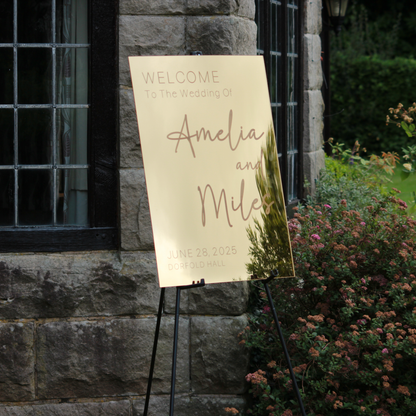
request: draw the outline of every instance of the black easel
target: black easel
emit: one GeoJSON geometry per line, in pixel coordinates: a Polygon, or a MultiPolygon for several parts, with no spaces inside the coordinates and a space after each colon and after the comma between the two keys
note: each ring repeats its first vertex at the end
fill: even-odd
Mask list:
{"type": "MultiPolygon", "coordinates": [[[[272,280],[278,276],[278,270],[273,270],[269,278],[262,281],[264,286],[277,328],[280,340],[288,366],[296,396],[303,416],[306,416],[305,410],[303,404],[291,363],[290,358],[279,322],[270,290],[268,284],[272,280]]],[[[172,363],[171,387],[170,398],[170,409],[169,416],[173,416],[174,406],[176,371],[177,352],[178,336],[179,320],[180,298],[181,290],[183,290],[205,286],[205,280],[201,279],[202,282],[186,286],[180,286],[176,287],[176,301],[175,314],[174,337],[172,363]]],[[[148,385],[143,416],[147,416],[151,391],[159,333],[164,301],[165,288],[161,289],[158,313],[151,362],[149,374],[148,385]]],[[[252,278],[254,279],[257,277],[253,275],[252,278]]]]}
{"type": "MultiPolygon", "coordinates": [[[[180,298],[181,290],[183,290],[205,286],[205,282],[203,278],[201,281],[187,286],[180,286],[176,287],[176,301],[175,314],[174,337],[173,349],[172,364],[171,386],[170,399],[170,409],[169,416],[173,416],[174,406],[176,371],[177,352],[178,336],[179,320],[180,298]]],[[[153,349],[148,381],[148,385],[143,416],[147,416],[151,391],[152,382],[157,348],[160,326],[161,318],[162,316],[165,288],[162,288],[161,290],[157,321],[154,339],[153,349]]]]}
{"type": "MultiPolygon", "coordinates": [[[[274,304],[268,284],[271,280],[275,279],[278,275],[278,271],[276,269],[272,271],[270,277],[263,281],[263,283],[273,315],[277,328],[280,340],[284,353],[289,369],[292,381],[292,384],[295,391],[296,395],[302,414],[302,416],[306,416],[306,415],[302,400],[298,387],[291,363],[290,358],[282,332],[274,305],[274,304]]],[[[256,278],[253,275],[252,278],[256,278]]]]}

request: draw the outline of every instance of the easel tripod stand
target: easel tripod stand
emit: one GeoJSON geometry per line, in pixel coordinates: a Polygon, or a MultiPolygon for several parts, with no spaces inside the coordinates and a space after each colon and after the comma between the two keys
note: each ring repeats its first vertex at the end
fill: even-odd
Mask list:
{"type": "MultiPolygon", "coordinates": [[[[170,405],[169,416],[173,416],[174,408],[176,368],[178,341],[179,315],[181,290],[185,290],[205,286],[205,280],[201,279],[202,282],[186,286],[180,286],[176,287],[176,302],[175,313],[174,338],[172,360],[171,386],[170,397],[170,405]]],[[[280,340],[288,366],[296,396],[303,416],[306,416],[301,396],[297,384],[295,376],[282,332],[272,298],[268,283],[278,276],[278,270],[273,270],[269,278],[262,281],[264,286],[277,328],[280,340]]],[[[152,355],[149,374],[148,384],[145,403],[143,416],[147,416],[148,412],[152,383],[157,347],[165,293],[165,288],[161,288],[159,305],[152,355]]]]}

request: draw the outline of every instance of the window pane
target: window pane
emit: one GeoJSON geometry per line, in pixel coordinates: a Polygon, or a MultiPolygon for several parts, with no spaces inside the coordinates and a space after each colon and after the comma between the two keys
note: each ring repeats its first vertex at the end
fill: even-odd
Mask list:
{"type": "Polygon", "coordinates": [[[0,48],[0,104],[13,104],[13,48],[0,48]]]}
{"type": "Polygon", "coordinates": [[[52,42],[52,0],[18,0],[18,43],[48,43],[52,42]]]}
{"type": "Polygon", "coordinates": [[[71,1],[57,0],[57,28],[56,35],[58,43],[63,43],[84,44],[88,43],[88,0],[73,0],[71,1]]]}
{"type": "Polygon", "coordinates": [[[51,225],[53,221],[53,206],[52,191],[53,177],[52,170],[19,170],[19,199],[18,203],[19,219],[19,225],[51,225]]]}
{"type": "Polygon", "coordinates": [[[51,163],[52,145],[52,111],[49,109],[20,109],[18,112],[18,157],[19,164],[47,164],[51,163]]]}
{"type": "Polygon", "coordinates": [[[262,11],[263,2],[260,0],[256,0],[255,3],[255,21],[257,25],[257,49],[259,50],[263,50],[264,45],[263,44],[264,39],[261,35],[261,21],[263,12],[262,11]]]}
{"type": "Polygon", "coordinates": [[[282,107],[283,106],[279,106],[277,109],[277,122],[279,126],[279,131],[278,129],[276,134],[277,146],[277,150],[279,154],[283,153],[283,143],[284,137],[280,137],[282,136],[279,134],[282,130],[283,124],[286,121],[283,119],[282,112],[283,114],[282,107]]]}
{"type": "Polygon", "coordinates": [[[271,63],[270,79],[270,83],[269,87],[270,91],[271,102],[276,103],[278,102],[278,71],[279,57],[275,55],[271,55],[270,63],[271,63]]]}
{"type": "Polygon", "coordinates": [[[295,139],[295,117],[296,107],[292,105],[288,105],[287,110],[287,137],[288,135],[287,147],[288,151],[294,150],[298,148],[297,147],[295,139]]]}
{"type": "Polygon", "coordinates": [[[0,3],[0,43],[13,43],[13,0],[2,0],[0,3]]]}
{"type": "Polygon", "coordinates": [[[277,142],[278,124],[278,108],[276,105],[272,105],[272,109],[271,107],[272,113],[273,123],[275,134],[275,139],[277,142]]]}
{"type": "Polygon", "coordinates": [[[70,169],[62,170],[58,170],[59,194],[57,220],[58,224],[63,225],[88,225],[88,174],[87,169],[70,169]]]}
{"type": "Polygon", "coordinates": [[[294,87],[295,89],[295,61],[292,57],[288,57],[287,64],[288,64],[287,77],[287,100],[288,102],[292,102],[296,99],[294,94],[295,92],[294,87]]]}
{"type": "Polygon", "coordinates": [[[12,226],[14,223],[14,173],[15,172],[7,170],[0,170],[0,185],[1,183],[0,192],[0,226],[12,226]]]}
{"type": "Polygon", "coordinates": [[[294,179],[295,174],[294,169],[294,155],[292,154],[288,154],[287,158],[288,168],[288,189],[287,187],[288,195],[288,199],[289,201],[294,199],[295,197],[295,183],[294,179]]]}
{"type": "Polygon", "coordinates": [[[297,184],[299,183],[298,172],[298,154],[296,153],[290,153],[292,154],[288,154],[288,200],[291,201],[297,198],[297,184]]]}
{"type": "Polygon", "coordinates": [[[26,49],[19,49],[18,54],[18,102],[21,104],[43,104],[52,103],[51,72],[51,65],[52,51],[48,48],[28,48],[26,49]]]}
{"type": "MultiPolygon", "coordinates": [[[[13,144],[14,122],[14,111],[11,109],[0,109],[0,165],[12,165],[14,158],[13,144]]],[[[2,184],[1,180],[0,184],[2,184]]]]}
{"type": "Polygon", "coordinates": [[[280,6],[274,3],[270,3],[271,11],[271,32],[270,30],[271,36],[271,50],[274,51],[278,51],[278,31],[279,25],[277,24],[278,20],[278,7],[280,11],[280,6]]]}
{"type": "Polygon", "coordinates": [[[287,39],[288,53],[296,52],[295,51],[295,26],[294,9],[289,7],[288,10],[288,41],[287,39]]]}
{"type": "Polygon", "coordinates": [[[62,164],[87,164],[87,145],[88,123],[88,109],[63,109],[57,111],[57,161],[62,164]]]}
{"type": "Polygon", "coordinates": [[[59,104],[86,104],[89,102],[88,95],[88,48],[67,48],[65,49],[57,49],[57,102],[59,104]]]}

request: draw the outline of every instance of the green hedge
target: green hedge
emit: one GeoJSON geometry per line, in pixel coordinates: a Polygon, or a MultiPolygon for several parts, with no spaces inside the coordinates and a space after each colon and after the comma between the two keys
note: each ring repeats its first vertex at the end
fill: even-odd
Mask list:
{"type": "Polygon", "coordinates": [[[388,113],[388,108],[394,107],[400,102],[407,107],[416,101],[416,95],[413,91],[416,71],[416,60],[412,59],[398,58],[391,60],[382,60],[376,57],[361,56],[351,60],[338,53],[332,56],[331,67],[331,113],[335,115],[331,116],[331,135],[335,141],[345,142],[352,147],[356,139],[370,153],[379,154],[383,151],[395,151],[401,153],[401,149],[411,143],[406,135],[394,125],[386,126],[385,117],[388,113]]]}

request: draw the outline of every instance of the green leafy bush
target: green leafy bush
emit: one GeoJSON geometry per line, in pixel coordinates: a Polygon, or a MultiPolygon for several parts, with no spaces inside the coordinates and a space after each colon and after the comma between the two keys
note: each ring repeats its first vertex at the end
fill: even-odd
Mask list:
{"type": "Polygon", "coordinates": [[[414,102],[414,93],[411,87],[416,69],[416,60],[412,59],[398,58],[391,60],[383,60],[375,56],[360,56],[352,58],[339,52],[331,55],[331,112],[335,115],[331,117],[331,134],[335,140],[341,140],[352,148],[356,140],[371,153],[381,154],[382,150],[387,149],[400,153],[409,143],[408,139],[398,127],[387,127],[385,121],[387,111],[391,104],[401,102],[406,105],[414,102]]]}
{"type": "Polygon", "coordinates": [[[338,143],[332,146],[333,157],[326,156],[325,165],[325,170],[321,171],[316,189],[316,192],[313,198],[307,197],[311,203],[326,203],[336,207],[342,199],[347,199],[350,205],[358,209],[370,204],[372,196],[379,198],[388,194],[386,185],[391,182],[391,176],[394,172],[398,159],[397,154],[387,153],[383,153],[382,158],[372,154],[369,159],[365,159],[359,156],[359,146],[357,141],[352,152],[350,149],[342,150],[344,145],[338,143]]]}
{"type": "MultiPolygon", "coordinates": [[[[379,198],[373,197],[370,205],[357,209],[344,199],[336,207],[329,204],[300,207],[294,219],[289,222],[297,278],[276,280],[270,285],[307,414],[311,416],[354,415],[410,416],[416,413],[416,221],[402,214],[407,205],[394,195],[379,198]]],[[[287,367],[270,310],[260,286],[255,290],[257,303],[248,327],[241,334],[241,341],[251,350],[253,369],[247,376],[253,401],[249,413],[258,416],[286,416],[300,414],[287,367]]],[[[262,260],[261,251],[275,250],[272,246],[256,248],[254,261],[259,275],[267,274],[271,264],[262,260]]]]}

